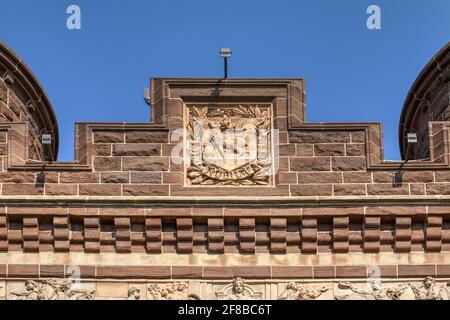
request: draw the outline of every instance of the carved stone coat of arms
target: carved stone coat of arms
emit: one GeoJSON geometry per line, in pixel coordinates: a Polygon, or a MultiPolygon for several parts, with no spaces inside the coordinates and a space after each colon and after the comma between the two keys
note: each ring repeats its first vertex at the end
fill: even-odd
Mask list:
{"type": "Polygon", "coordinates": [[[221,105],[217,107],[205,105],[187,105],[185,114],[186,138],[185,149],[187,153],[186,184],[191,186],[202,185],[230,186],[249,185],[270,185],[272,181],[272,147],[271,138],[272,132],[271,105],[221,105]]]}

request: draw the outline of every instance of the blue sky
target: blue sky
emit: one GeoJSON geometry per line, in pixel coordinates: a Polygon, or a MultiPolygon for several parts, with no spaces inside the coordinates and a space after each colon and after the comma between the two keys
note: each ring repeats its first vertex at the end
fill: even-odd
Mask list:
{"type": "Polygon", "coordinates": [[[385,158],[398,159],[398,122],[403,102],[410,87],[424,65],[450,38],[450,0],[411,1],[407,0],[341,0],[265,0],[183,0],[146,1],[130,0],[0,0],[0,38],[19,54],[32,69],[45,88],[55,108],[60,128],[60,143],[59,160],[73,160],[74,121],[111,122],[144,122],[149,120],[149,110],[142,98],[143,87],[148,86],[150,77],[221,77],[222,65],[218,52],[221,47],[231,47],[234,51],[230,63],[230,77],[304,77],[307,85],[307,121],[312,122],[382,122],[384,127],[385,158]],[[73,3],[81,7],[82,29],[69,31],[66,27],[66,8],[73,3]],[[382,30],[368,30],[366,26],[367,7],[372,4],[380,5],[382,16],[382,30]]]}

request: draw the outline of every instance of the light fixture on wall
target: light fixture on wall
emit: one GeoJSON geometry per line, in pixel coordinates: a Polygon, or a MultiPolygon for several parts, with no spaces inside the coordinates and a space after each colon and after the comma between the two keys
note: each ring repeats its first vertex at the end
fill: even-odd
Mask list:
{"type": "Polygon", "coordinates": [[[144,95],[143,97],[145,102],[149,105],[151,104],[150,93],[150,88],[146,87],[144,89],[144,95]]]}
{"type": "Polygon", "coordinates": [[[51,145],[52,143],[52,135],[48,133],[45,133],[41,135],[41,140],[43,145],[51,145]]]}
{"type": "Polygon", "coordinates": [[[46,129],[42,129],[40,133],[41,141],[43,147],[47,149],[47,152],[44,151],[44,155],[43,156],[44,160],[47,160],[52,161],[53,157],[52,148],[53,141],[53,137],[52,133],[47,132],[46,129]],[[45,159],[47,158],[46,153],[50,156],[50,159],[45,159]]]}
{"type": "Polygon", "coordinates": [[[410,144],[416,144],[418,141],[417,137],[417,133],[407,133],[407,143],[410,144]]]}
{"type": "Polygon", "coordinates": [[[407,133],[406,137],[407,143],[407,148],[405,158],[405,159],[407,163],[410,159],[410,152],[414,146],[416,146],[418,141],[417,134],[418,133],[412,132],[408,133],[407,133]]]}

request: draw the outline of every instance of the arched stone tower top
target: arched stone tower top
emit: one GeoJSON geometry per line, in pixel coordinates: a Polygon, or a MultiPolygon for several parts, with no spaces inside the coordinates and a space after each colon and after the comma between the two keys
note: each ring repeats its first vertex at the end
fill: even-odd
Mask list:
{"type": "Polygon", "coordinates": [[[400,119],[399,132],[399,139],[401,155],[404,160],[409,154],[408,159],[425,159],[430,156],[428,130],[428,125],[429,121],[446,121],[450,120],[450,101],[449,96],[450,92],[449,88],[450,82],[450,41],[438,52],[424,68],[419,75],[410,90],[404,104],[400,119]],[[406,141],[406,136],[408,132],[413,132],[417,133],[418,141],[417,145],[409,150],[406,141]]]}
{"type": "Polygon", "coordinates": [[[28,140],[27,160],[31,159],[36,160],[56,160],[58,149],[58,129],[57,120],[52,106],[44,90],[35,76],[21,58],[6,45],[0,41],[0,122],[27,122],[28,132],[23,134],[28,140]],[[52,144],[49,146],[42,145],[41,138],[41,133],[50,133],[52,136],[52,144]]]}

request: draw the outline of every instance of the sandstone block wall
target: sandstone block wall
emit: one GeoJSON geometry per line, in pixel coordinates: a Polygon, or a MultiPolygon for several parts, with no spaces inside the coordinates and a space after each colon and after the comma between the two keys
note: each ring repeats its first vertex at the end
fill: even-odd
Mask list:
{"type": "Polygon", "coordinates": [[[0,75],[0,115],[9,121],[0,121],[0,297],[14,299],[21,297],[39,298],[35,292],[45,292],[45,299],[83,299],[136,298],[137,291],[142,299],[234,298],[301,299],[337,299],[358,298],[421,299],[425,291],[432,287],[432,298],[447,298],[450,260],[450,202],[449,121],[431,121],[427,135],[430,159],[426,161],[395,162],[384,160],[381,124],[374,123],[310,123],[306,121],[304,80],[298,79],[152,79],[152,123],[77,123],[75,127],[75,158],[73,162],[45,161],[47,153],[36,139],[37,129],[54,128],[45,121],[24,119],[26,103],[13,115],[18,100],[8,86],[8,75],[0,75]],[[259,134],[258,147],[267,162],[248,165],[242,174],[239,168],[224,178],[214,170],[212,175],[199,163],[193,175],[189,175],[192,157],[180,162],[192,141],[179,132],[189,131],[191,116],[220,128],[231,123],[267,129],[269,138],[259,134]],[[67,270],[78,270],[75,279],[87,284],[82,288],[68,287],[73,274],[67,270]],[[269,180],[255,175],[264,165],[274,170],[269,180]]]}

